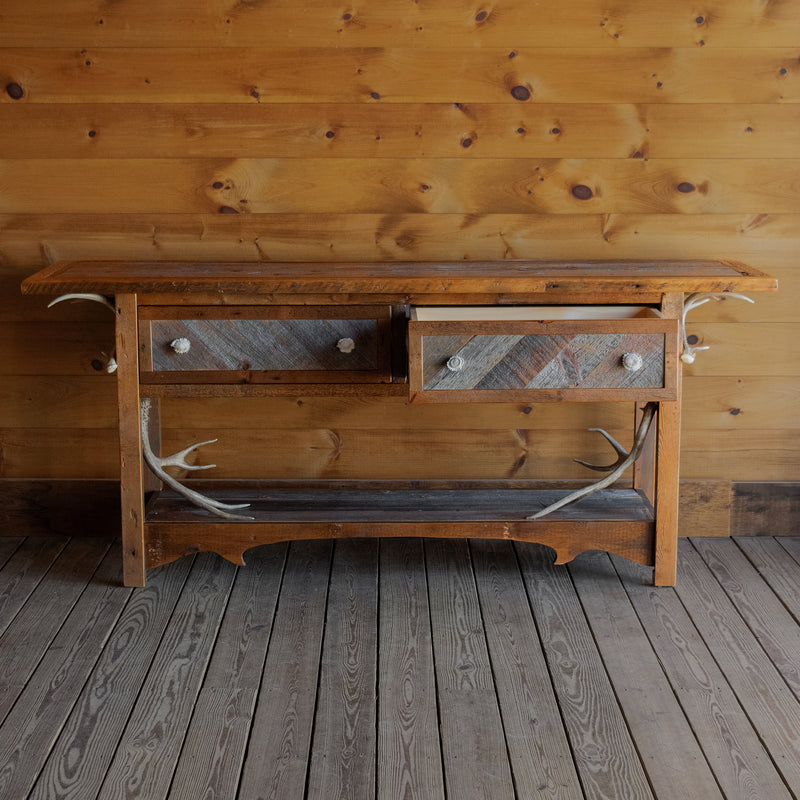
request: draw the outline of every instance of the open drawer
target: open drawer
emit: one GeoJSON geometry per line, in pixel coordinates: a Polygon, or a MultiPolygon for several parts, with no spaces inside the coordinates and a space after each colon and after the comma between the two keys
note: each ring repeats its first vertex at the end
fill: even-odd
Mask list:
{"type": "Polygon", "coordinates": [[[675,400],[677,391],[678,320],[659,317],[649,307],[623,306],[524,306],[516,307],[413,307],[409,324],[409,387],[412,400],[426,402],[502,402],[562,400],[675,400]]]}

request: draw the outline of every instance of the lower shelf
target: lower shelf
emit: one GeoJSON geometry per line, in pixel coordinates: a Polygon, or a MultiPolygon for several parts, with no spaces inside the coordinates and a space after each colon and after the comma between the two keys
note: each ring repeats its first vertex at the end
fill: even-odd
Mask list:
{"type": "Polygon", "coordinates": [[[232,521],[216,517],[172,492],[157,492],[148,502],[145,521],[146,567],[161,565],[190,552],[213,551],[241,565],[245,551],[254,546],[289,540],[325,538],[396,537],[501,538],[545,544],[556,550],[556,563],[564,563],[585,550],[606,550],[650,567],[654,564],[655,523],[652,505],[633,489],[603,490],[534,522],[527,517],[567,494],[568,490],[508,488],[373,489],[344,487],[309,489],[307,484],[297,488],[243,489],[206,492],[209,497],[230,503],[250,503],[250,507],[241,511],[253,517],[250,521],[232,521]]]}

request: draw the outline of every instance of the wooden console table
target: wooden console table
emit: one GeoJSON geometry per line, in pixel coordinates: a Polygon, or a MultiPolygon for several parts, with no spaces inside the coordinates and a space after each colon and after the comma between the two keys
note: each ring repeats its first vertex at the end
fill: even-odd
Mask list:
{"type": "Polygon", "coordinates": [[[607,550],[654,568],[655,585],[673,585],[676,572],[683,293],[730,293],[775,290],[777,281],[741,263],[730,261],[402,263],[244,263],[60,261],[23,281],[26,294],[88,294],[115,309],[125,585],[144,585],[146,570],[190,552],[210,550],[240,564],[245,550],[259,544],[302,538],[373,536],[495,537],[543,543],[555,549],[559,564],[588,549],[607,550]],[[569,493],[534,489],[522,482],[408,484],[357,482],[256,485],[187,498],[182,485],[164,487],[164,459],[157,454],[159,403],[174,397],[364,394],[407,397],[413,403],[626,401],[633,404],[638,418],[655,417],[634,468],[633,489],[606,488],[540,518],[531,518],[569,493]]]}

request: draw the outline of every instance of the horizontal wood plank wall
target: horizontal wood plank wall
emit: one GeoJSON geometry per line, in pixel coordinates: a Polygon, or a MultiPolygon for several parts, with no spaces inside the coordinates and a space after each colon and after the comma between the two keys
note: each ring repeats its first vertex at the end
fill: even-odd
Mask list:
{"type": "MultiPolygon", "coordinates": [[[[532,6],[526,2],[368,0],[361,4],[179,0],[165,4],[4,0],[0,30],[0,478],[85,479],[115,477],[115,380],[101,371],[114,336],[107,310],[87,304],[46,309],[42,298],[19,296],[20,279],[58,258],[245,260],[406,260],[538,258],[738,258],[780,278],[779,294],[756,296],[756,304],[711,303],[692,313],[688,332],[713,348],[685,368],[682,467],[686,533],[712,523],[722,531],[743,506],[756,507],[759,482],[800,482],[800,318],[800,0],[769,4],[740,0],[641,2],[611,8],[600,0],[576,0],[532,6]],[[748,487],[731,500],[731,482],[748,487]]],[[[604,457],[603,442],[584,428],[600,425],[629,440],[629,410],[608,404],[570,408],[512,405],[453,408],[407,406],[396,399],[277,398],[265,401],[165,402],[166,447],[217,434],[221,440],[198,457],[219,463],[218,475],[446,478],[582,476],[569,457],[604,457]]]]}

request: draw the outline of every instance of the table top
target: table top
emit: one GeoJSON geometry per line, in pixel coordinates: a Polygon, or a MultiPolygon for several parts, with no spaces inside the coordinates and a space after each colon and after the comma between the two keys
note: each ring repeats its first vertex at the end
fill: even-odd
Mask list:
{"type": "Polygon", "coordinates": [[[55,294],[85,292],[113,295],[122,293],[153,294],[196,292],[223,292],[227,294],[311,293],[412,294],[416,295],[452,293],[601,293],[732,292],[775,291],[777,280],[736,260],[612,260],[578,261],[384,262],[221,262],[103,260],[60,260],[22,281],[23,294],[55,294]]]}

